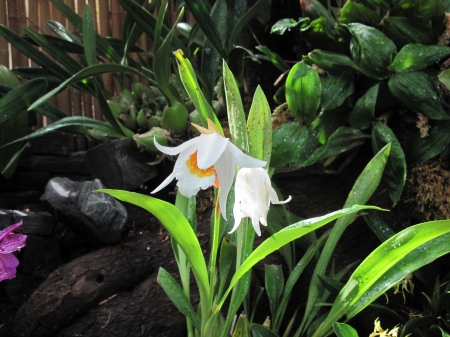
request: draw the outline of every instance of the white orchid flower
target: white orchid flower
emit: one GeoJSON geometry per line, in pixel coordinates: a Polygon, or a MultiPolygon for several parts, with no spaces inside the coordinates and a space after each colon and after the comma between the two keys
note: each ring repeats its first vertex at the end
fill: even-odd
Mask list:
{"type": "Polygon", "coordinates": [[[241,167],[263,167],[267,162],[256,159],[245,154],[221,134],[220,130],[216,127],[212,121],[208,120],[208,129],[195,124],[191,124],[200,131],[201,135],[186,142],[176,147],[167,147],[159,145],[155,139],[155,146],[162,152],[169,155],[175,155],[179,154],[172,173],[151,193],[156,193],[166,186],[175,178],[178,180],[177,185],[181,194],[187,197],[193,196],[201,189],[205,189],[211,186],[220,187],[219,198],[219,205],[225,220],[226,218],[226,205],[227,197],[232,185],[237,165],[241,167]]]}
{"type": "Polygon", "coordinates": [[[275,204],[281,204],[289,202],[291,199],[291,195],[286,201],[279,201],[277,194],[271,185],[271,182],[267,171],[262,168],[243,168],[238,171],[235,187],[235,201],[233,211],[235,219],[235,223],[233,228],[230,233],[234,232],[239,226],[242,218],[247,217],[251,218],[252,224],[257,235],[261,235],[260,223],[265,226],[267,226],[267,214],[269,210],[270,203],[275,204]]]}

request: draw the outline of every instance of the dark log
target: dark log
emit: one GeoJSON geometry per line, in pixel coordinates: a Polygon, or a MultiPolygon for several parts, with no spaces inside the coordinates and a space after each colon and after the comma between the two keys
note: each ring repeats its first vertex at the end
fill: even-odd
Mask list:
{"type": "Polygon", "coordinates": [[[14,325],[13,332],[18,336],[52,336],[64,325],[68,323],[77,316],[111,296],[119,292],[133,287],[150,274],[155,272],[161,263],[161,250],[165,251],[164,257],[170,250],[170,239],[164,244],[159,243],[160,238],[148,232],[141,232],[124,239],[120,245],[105,247],[76,259],[57,269],[42,283],[25,304],[17,313],[13,321],[14,325]]]}

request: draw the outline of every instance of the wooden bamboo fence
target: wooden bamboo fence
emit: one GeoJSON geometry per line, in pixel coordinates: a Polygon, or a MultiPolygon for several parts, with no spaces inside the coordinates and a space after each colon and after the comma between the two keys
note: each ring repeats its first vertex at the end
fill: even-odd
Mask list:
{"type": "MultiPolygon", "coordinates": [[[[0,23],[20,35],[24,34],[23,25],[42,33],[54,35],[47,25],[48,20],[56,21],[62,24],[71,32],[78,33],[74,26],[67,21],[64,17],[52,4],[49,0],[0,0],[0,23]]],[[[121,39],[122,23],[126,13],[117,0],[64,0],[64,3],[81,16],[86,5],[90,5],[94,16],[96,31],[101,35],[121,39]]],[[[96,100],[90,96],[71,88],[56,95],[50,102],[72,116],[84,116],[103,120],[103,116],[96,100]]],[[[11,69],[17,67],[38,67],[34,63],[9,44],[4,38],[0,36],[0,64],[11,69]]],[[[118,95],[120,88],[110,73],[103,76],[106,89],[114,95],[118,95]]],[[[151,39],[143,35],[138,43],[143,50],[150,50],[152,43],[151,39]]],[[[85,137],[76,137],[77,149],[82,150],[87,146],[85,137]]],[[[171,0],[168,11],[169,21],[174,23],[175,17],[173,2],[171,0]]],[[[35,128],[39,128],[52,122],[38,116],[35,128]]],[[[188,16],[188,21],[193,22],[192,17],[188,16]]]]}

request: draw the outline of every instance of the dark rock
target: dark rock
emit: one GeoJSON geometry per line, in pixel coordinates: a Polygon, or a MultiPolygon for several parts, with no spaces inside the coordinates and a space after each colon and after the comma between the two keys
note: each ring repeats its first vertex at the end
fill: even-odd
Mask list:
{"type": "Polygon", "coordinates": [[[113,244],[120,241],[125,227],[127,216],[127,211],[117,200],[110,196],[102,193],[91,193],[93,191],[104,187],[100,180],[96,179],[92,181],[80,182],[71,181],[70,179],[57,177],[50,180],[45,190],[45,194],[41,197],[41,201],[53,211],[59,220],[71,227],[72,230],[89,241],[95,244],[113,244]]]}
{"type": "Polygon", "coordinates": [[[156,167],[146,164],[155,160],[154,156],[148,152],[139,150],[133,139],[119,139],[106,142],[92,149],[87,152],[86,161],[87,166],[92,176],[101,180],[107,188],[130,190],[135,190],[148,181],[157,175],[156,167]]]}
{"type": "Polygon", "coordinates": [[[47,212],[34,213],[28,213],[15,210],[10,210],[0,209],[0,230],[1,230],[13,224],[19,222],[22,218],[23,225],[16,230],[17,233],[38,235],[47,236],[51,236],[55,225],[55,221],[53,217],[47,212]]]}
{"type": "Polygon", "coordinates": [[[55,239],[47,238],[34,235],[28,235],[27,238],[26,245],[21,252],[21,259],[19,267],[22,274],[29,275],[35,275],[44,279],[62,263],[61,255],[58,243],[55,239]]]}
{"type": "MultiPolygon", "coordinates": [[[[29,298],[32,293],[42,282],[42,278],[38,276],[28,276],[21,273],[17,271],[16,278],[9,280],[5,280],[0,283],[0,288],[3,288],[4,293],[6,296],[5,300],[13,302],[17,309],[29,298]]],[[[1,337],[3,335],[0,333],[1,337]]]]}
{"type": "Polygon", "coordinates": [[[28,160],[29,162],[29,168],[36,171],[45,171],[53,173],[72,174],[80,174],[89,176],[90,174],[87,168],[85,160],[86,152],[81,151],[79,152],[72,153],[65,157],[52,156],[36,155],[31,155],[28,160]]]}
{"type": "Polygon", "coordinates": [[[70,141],[70,135],[65,133],[57,132],[50,132],[40,137],[32,139],[28,144],[28,152],[34,154],[52,155],[65,156],[69,155],[70,141]]]}

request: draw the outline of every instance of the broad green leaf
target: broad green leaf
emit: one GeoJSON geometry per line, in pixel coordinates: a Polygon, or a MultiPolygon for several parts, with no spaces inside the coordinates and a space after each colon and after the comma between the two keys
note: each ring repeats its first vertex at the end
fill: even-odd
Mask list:
{"type": "Polygon", "coordinates": [[[160,285],[171,300],[181,313],[190,319],[195,327],[200,333],[201,330],[200,323],[196,313],[190,302],[179,285],[167,271],[160,267],[157,279],[158,284],[160,285]]]}
{"type": "Polygon", "coordinates": [[[282,19],[276,22],[271,28],[271,33],[277,34],[278,35],[282,35],[287,31],[289,31],[296,28],[297,26],[301,24],[304,19],[299,21],[294,21],[296,20],[289,18],[285,18],[287,19],[282,19]]]}
{"type": "Polygon", "coordinates": [[[271,159],[272,143],[272,129],[271,110],[268,102],[260,86],[258,86],[255,92],[248,117],[247,124],[249,147],[250,151],[249,154],[253,157],[266,161],[268,167],[271,159]]]}
{"type": "Polygon", "coordinates": [[[370,136],[364,133],[359,130],[350,127],[342,126],[337,129],[328,139],[326,143],[318,149],[306,160],[301,165],[307,166],[311,165],[320,160],[322,160],[338,155],[358,146],[362,145],[370,136]]]}
{"type": "Polygon", "coordinates": [[[344,315],[349,319],[353,317],[364,308],[410,273],[442,256],[450,252],[450,248],[446,243],[450,237],[450,220],[443,220],[424,223],[410,227],[393,236],[378,247],[364,260],[354,272],[336,299],[328,317],[315,336],[326,335],[330,330],[332,324],[344,315]]]}
{"type": "Polygon", "coordinates": [[[371,126],[375,119],[375,110],[379,89],[379,83],[378,83],[366,91],[357,101],[353,109],[349,115],[349,122],[352,127],[359,129],[367,129],[371,126]]]}
{"type": "Polygon", "coordinates": [[[210,119],[221,131],[222,128],[218,119],[209,103],[206,100],[198,84],[195,74],[194,70],[189,60],[185,57],[183,52],[181,50],[177,50],[174,54],[178,63],[179,71],[181,79],[186,90],[189,96],[193,102],[197,110],[201,113],[200,115],[203,121],[203,126],[207,127],[206,119],[210,119]]]}
{"type": "Polygon", "coordinates": [[[327,25],[331,27],[334,26],[335,22],[334,18],[330,15],[331,13],[327,10],[328,9],[319,2],[321,1],[315,0],[308,0],[307,4],[302,11],[304,16],[307,17],[311,18],[313,20],[320,18],[322,18],[327,21],[327,25]]]}
{"type": "Polygon", "coordinates": [[[386,144],[391,143],[391,154],[388,161],[383,178],[386,185],[391,200],[394,207],[400,199],[405,184],[407,171],[405,156],[401,145],[394,133],[388,126],[378,120],[374,125],[372,131],[372,147],[375,154],[382,149],[386,144]]]}
{"type": "MultiPolygon", "coordinates": [[[[209,315],[209,309],[210,297],[208,274],[206,264],[201,247],[197,238],[189,223],[180,211],[174,205],[152,197],[140,194],[118,190],[105,189],[95,191],[108,194],[122,201],[128,202],[145,209],[154,215],[164,226],[175,240],[181,247],[185,254],[190,264],[200,292],[200,300],[202,304],[202,320],[206,320],[209,315]]],[[[202,322],[202,326],[207,322],[202,322]]]]}
{"type": "Polygon", "coordinates": [[[357,66],[354,61],[347,56],[343,54],[331,52],[315,49],[314,51],[310,52],[307,56],[303,56],[303,61],[310,65],[315,64],[320,68],[329,72],[340,72],[352,69],[359,71],[360,70],[357,66]]]}
{"type": "Polygon", "coordinates": [[[226,99],[228,116],[229,127],[233,143],[239,148],[249,154],[249,145],[247,132],[245,115],[239,89],[234,79],[234,77],[225,61],[223,63],[223,76],[226,99]]]}
{"type": "Polygon", "coordinates": [[[347,1],[341,10],[340,15],[340,22],[345,24],[354,23],[360,23],[369,26],[375,26],[380,23],[381,19],[379,15],[373,10],[369,8],[362,4],[358,3],[347,1]]]}
{"type": "Polygon", "coordinates": [[[354,78],[355,76],[353,71],[349,70],[334,74],[330,73],[325,76],[320,76],[322,90],[321,91],[321,106],[322,110],[332,110],[337,108],[341,106],[349,96],[353,94],[355,90],[354,85],[354,78]]]}
{"type": "Polygon", "coordinates": [[[81,36],[74,34],[69,30],[62,24],[58,22],[50,20],[46,22],[48,26],[57,36],[66,41],[72,42],[72,43],[76,46],[72,47],[77,49],[71,51],[77,54],[83,54],[84,52],[83,44],[83,40],[81,36]]]}
{"type": "Polygon", "coordinates": [[[269,299],[270,310],[272,314],[272,317],[275,317],[277,311],[279,306],[281,296],[283,292],[284,282],[283,270],[281,265],[265,265],[265,287],[267,295],[269,299]]]}
{"type": "Polygon", "coordinates": [[[290,110],[293,116],[301,123],[310,124],[315,118],[320,103],[321,85],[319,76],[313,68],[303,62],[299,62],[291,69],[286,80],[286,99],[290,110]]]}
{"type": "Polygon", "coordinates": [[[13,72],[3,65],[0,65],[0,85],[6,86],[10,88],[14,88],[18,87],[21,84],[13,72]]]}
{"type": "Polygon", "coordinates": [[[267,60],[273,63],[277,68],[283,72],[287,72],[290,68],[284,60],[276,53],[270,50],[268,47],[260,45],[255,48],[262,52],[267,56],[267,60]]]}
{"type": "Polygon", "coordinates": [[[426,316],[420,317],[409,320],[404,326],[401,332],[401,333],[400,337],[405,337],[413,333],[415,329],[422,327],[422,326],[427,327],[431,326],[436,320],[436,317],[433,315],[428,315],[426,316]]]}
{"type": "Polygon", "coordinates": [[[337,32],[335,28],[334,23],[330,25],[330,21],[324,16],[321,16],[314,20],[309,23],[309,26],[307,20],[301,25],[299,37],[306,40],[311,45],[311,49],[319,49],[331,51],[335,51],[340,49],[338,41],[337,32]]]}
{"type": "Polygon", "coordinates": [[[444,21],[445,12],[442,0],[429,0],[425,1],[421,0],[420,1],[414,0],[399,0],[392,9],[391,14],[393,16],[407,17],[417,22],[424,24],[428,24],[430,20],[434,21],[437,20],[444,21]]]}
{"type": "Polygon", "coordinates": [[[382,32],[394,42],[399,49],[410,43],[426,45],[433,45],[437,43],[438,37],[437,32],[428,26],[419,23],[405,17],[400,17],[391,16],[384,18],[384,22],[382,32]]]}
{"type": "Polygon", "coordinates": [[[391,75],[388,69],[392,59],[397,51],[395,44],[384,34],[375,28],[356,23],[352,23],[347,26],[353,37],[351,38],[350,49],[353,59],[363,73],[372,78],[379,80],[387,78],[391,75]]]}
{"type": "Polygon", "coordinates": [[[356,205],[351,207],[330,213],[324,216],[309,219],[301,221],[285,228],[279,232],[273,235],[261,243],[248,257],[236,272],[232,279],[226,292],[218,304],[215,310],[215,315],[220,310],[227,296],[235,284],[257,263],[274,251],[300,237],[309,233],[319,228],[336,219],[346,215],[354,216],[354,213],[364,209],[381,210],[380,208],[373,206],[364,206],[356,205]]]}
{"type": "Polygon", "coordinates": [[[273,133],[271,157],[270,166],[275,168],[284,166],[288,164],[296,163],[300,154],[299,152],[308,135],[308,131],[306,127],[296,122],[289,122],[278,127],[273,133]]]}
{"type": "Polygon", "coordinates": [[[211,43],[218,52],[222,58],[226,58],[226,53],[224,49],[224,41],[221,40],[213,20],[210,15],[204,3],[194,0],[186,0],[185,2],[189,10],[204,33],[206,37],[211,43]]]}
{"type": "Polygon", "coordinates": [[[128,73],[137,75],[141,76],[141,74],[134,69],[126,66],[124,66],[117,64],[104,63],[100,64],[96,64],[88,67],[75,74],[65,81],[59,86],[46,94],[39,99],[30,106],[29,110],[33,109],[49,99],[61,91],[67,86],[72,85],[78,82],[83,81],[89,78],[107,73],[112,73],[116,72],[121,73],[128,73]]]}
{"type": "Polygon", "coordinates": [[[155,27],[155,33],[153,37],[153,41],[154,45],[153,47],[154,53],[155,55],[158,51],[161,43],[161,33],[164,21],[164,18],[167,11],[168,5],[168,0],[162,0],[160,5],[158,9],[158,16],[157,21],[155,27]]]}
{"type": "Polygon", "coordinates": [[[38,78],[37,79],[31,80],[13,89],[3,96],[0,100],[0,126],[4,123],[22,112],[28,108],[44,91],[47,85],[46,79],[38,78]]]}
{"type": "Polygon", "coordinates": [[[333,330],[335,333],[337,337],[358,337],[358,335],[355,329],[349,325],[342,323],[340,323],[336,322],[332,324],[333,330]]]}
{"type": "Polygon", "coordinates": [[[82,26],[84,50],[87,62],[90,67],[96,64],[97,53],[96,50],[96,35],[95,26],[93,18],[91,9],[88,3],[84,8],[83,17],[83,22],[82,26]]]}
{"type": "Polygon", "coordinates": [[[432,78],[422,71],[418,71],[416,72],[398,73],[390,78],[388,84],[390,90],[395,97],[411,110],[422,114],[431,119],[440,120],[446,120],[450,119],[449,115],[444,110],[440,101],[440,89],[437,87],[432,78]]]}
{"type": "Polygon", "coordinates": [[[412,166],[426,161],[440,154],[450,143],[450,121],[436,121],[438,122],[429,121],[431,127],[428,132],[428,136],[423,137],[419,131],[414,132],[411,138],[406,144],[405,153],[408,162],[412,166]]]}
{"type": "Polygon", "coordinates": [[[71,126],[82,126],[94,129],[113,137],[121,138],[125,137],[119,133],[107,123],[92,119],[87,117],[81,116],[71,116],[59,120],[51,124],[39,129],[32,133],[24,137],[15,140],[3,146],[8,146],[15,143],[39,137],[50,132],[71,126]]]}
{"type": "Polygon", "coordinates": [[[450,47],[446,46],[438,45],[427,46],[418,44],[406,44],[399,52],[390,66],[389,69],[398,73],[405,72],[409,72],[421,70],[438,63],[442,58],[450,56],[450,47]]]}

